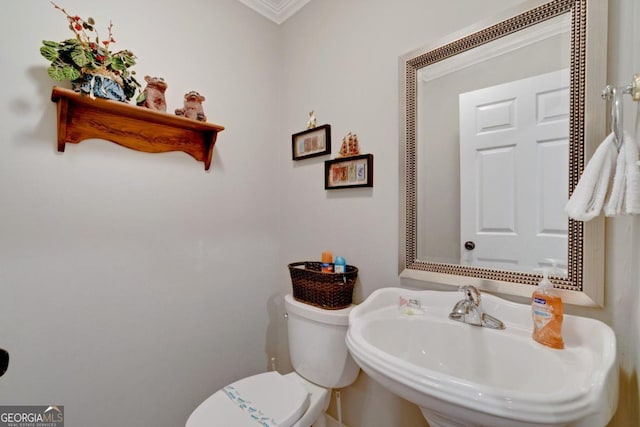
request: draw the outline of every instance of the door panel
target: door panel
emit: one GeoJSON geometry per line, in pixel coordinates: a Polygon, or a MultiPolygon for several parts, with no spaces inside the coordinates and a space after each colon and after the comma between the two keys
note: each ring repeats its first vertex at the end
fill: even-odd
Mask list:
{"type": "Polygon", "coordinates": [[[552,258],[561,260],[560,264],[566,264],[568,222],[564,209],[568,197],[569,77],[568,69],[460,94],[461,238],[462,262],[487,267],[525,271],[551,264],[544,259],[552,258]],[[473,250],[466,250],[464,244],[470,240],[476,244],[473,250]]]}

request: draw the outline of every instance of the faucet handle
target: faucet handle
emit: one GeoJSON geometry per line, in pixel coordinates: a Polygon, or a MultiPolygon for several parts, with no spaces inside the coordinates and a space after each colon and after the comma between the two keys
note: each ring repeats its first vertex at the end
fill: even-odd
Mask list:
{"type": "Polygon", "coordinates": [[[474,306],[479,306],[481,301],[481,295],[479,290],[475,287],[471,285],[466,285],[459,288],[465,295],[466,300],[473,302],[474,306]]]}

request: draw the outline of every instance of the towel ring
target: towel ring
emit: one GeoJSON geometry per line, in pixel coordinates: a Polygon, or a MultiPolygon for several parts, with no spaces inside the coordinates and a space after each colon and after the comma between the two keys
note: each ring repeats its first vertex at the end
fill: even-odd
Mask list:
{"type": "Polygon", "coordinates": [[[633,101],[640,102],[640,73],[634,75],[632,83],[626,86],[620,87],[615,87],[611,85],[607,85],[602,92],[602,98],[611,102],[610,119],[610,125],[615,137],[615,145],[619,152],[624,138],[623,131],[623,121],[622,98],[623,94],[630,94],[633,101]]]}

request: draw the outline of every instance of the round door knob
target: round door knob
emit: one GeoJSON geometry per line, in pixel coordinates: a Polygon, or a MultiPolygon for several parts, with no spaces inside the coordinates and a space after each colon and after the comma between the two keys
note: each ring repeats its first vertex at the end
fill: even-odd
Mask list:
{"type": "Polygon", "coordinates": [[[475,248],[475,243],[472,241],[468,241],[464,243],[464,245],[465,249],[470,250],[476,249],[475,248]]]}

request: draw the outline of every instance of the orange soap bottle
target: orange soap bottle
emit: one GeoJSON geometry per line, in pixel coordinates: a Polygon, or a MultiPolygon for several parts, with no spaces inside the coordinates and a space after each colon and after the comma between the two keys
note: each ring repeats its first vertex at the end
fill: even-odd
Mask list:
{"type": "Polygon", "coordinates": [[[561,298],[549,280],[546,268],[543,272],[543,278],[539,284],[537,290],[532,294],[531,303],[533,323],[533,331],[532,336],[534,340],[546,346],[557,349],[564,349],[564,343],[562,333],[563,311],[563,303],[561,298]]]}

